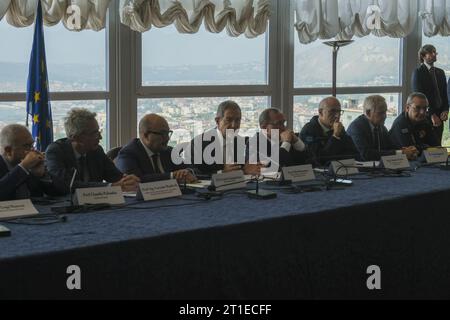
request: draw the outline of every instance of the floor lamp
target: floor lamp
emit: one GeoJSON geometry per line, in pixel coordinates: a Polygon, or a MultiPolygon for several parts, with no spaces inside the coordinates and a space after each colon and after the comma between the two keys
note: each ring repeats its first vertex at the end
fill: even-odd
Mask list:
{"type": "Polygon", "coordinates": [[[354,41],[352,40],[342,40],[340,41],[330,41],[324,42],[324,44],[333,48],[333,52],[332,57],[333,57],[332,72],[333,77],[332,84],[332,96],[335,97],[337,96],[337,60],[339,49],[352,43],[354,41]]]}

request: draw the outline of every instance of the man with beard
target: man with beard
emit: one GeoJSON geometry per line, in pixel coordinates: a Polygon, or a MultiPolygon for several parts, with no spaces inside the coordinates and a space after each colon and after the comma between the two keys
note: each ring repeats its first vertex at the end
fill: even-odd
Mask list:
{"type": "Polygon", "coordinates": [[[196,176],[184,165],[177,165],[171,160],[172,148],[168,146],[172,133],[166,120],[161,116],[154,114],[148,114],[141,119],[139,125],[139,138],[133,140],[120,151],[116,161],[118,167],[122,172],[135,175],[141,179],[141,181],[146,182],[162,180],[177,179],[179,183],[191,183],[197,180],[196,176]]]}
{"type": "Polygon", "coordinates": [[[56,141],[49,146],[46,152],[47,164],[50,174],[65,180],[65,193],[71,192],[70,187],[70,183],[75,170],[77,170],[73,189],[90,187],[113,186],[120,186],[123,191],[136,191],[140,180],[139,178],[133,175],[125,175],[116,168],[114,164],[106,155],[103,149],[99,144],[102,137],[96,117],[96,113],[90,112],[89,110],[80,108],[75,108],[69,111],[64,121],[65,129],[67,137],[56,141]]]}
{"type": "Polygon", "coordinates": [[[423,93],[427,98],[429,103],[428,116],[428,120],[432,123],[435,134],[440,144],[442,139],[444,127],[444,122],[448,121],[449,107],[449,102],[447,94],[447,82],[445,73],[442,69],[435,67],[438,53],[435,47],[431,45],[425,45],[420,49],[419,56],[420,61],[422,64],[416,69],[414,71],[412,78],[412,91],[423,93]]]}

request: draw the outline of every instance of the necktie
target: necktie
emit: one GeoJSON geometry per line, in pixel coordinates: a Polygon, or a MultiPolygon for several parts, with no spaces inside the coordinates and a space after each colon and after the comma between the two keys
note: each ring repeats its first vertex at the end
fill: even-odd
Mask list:
{"type": "Polygon", "coordinates": [[[440,109],[442,105],[442,100],[439,92],[439,88],[437,80],[436,72],[436,68],[435,67],[431,67],[430,69],[430,73],[432,80],[433,90],[436,104],[434,107],[438,109],[440,109]]]}
{"type": "Polygon", "coordinates": [[[158,154],[154,154],[151,156],[153,163],[154,171],[157,175],[158,174],[162,173],[159,167],[158,160],[159,156],[158,154]]]}
{"type": "Polygon", "coordinates": [[[374,127],[373,134],[374,135],[373,140],[374,142],[374,146],[380,153],[381,149],[380,131],[379,127],[374,127]]]}

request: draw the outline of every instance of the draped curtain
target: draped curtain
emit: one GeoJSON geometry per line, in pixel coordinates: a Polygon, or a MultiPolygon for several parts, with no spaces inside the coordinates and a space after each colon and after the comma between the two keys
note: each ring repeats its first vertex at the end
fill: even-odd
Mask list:
{"type": "Polygon", "coordinates": [[[417,1],[411,0],[297,0],[295,8],[296,21],[295,25],[300,42],[306,44],[314,41],[318,39],[327,39],[336,38],[339,40],[349,40],[354,36],[362,37],[371,34],[379,36],[386,36],[398,38],[404,37],[411,33],[416,24],[418,13],[417,1]],[[374,29],[373,23],[377,18],[379,22],[374,29]]]}
{"type": "MultiPolygon", "coordinates": [[[[450,36],[450,0],[420,0],[420,9],[416,0],[295,0],[295,26],[301,43],[309,43],[319,39],[327,39],[336,38],[342,40],[348,40],[355,36],[362,37],[370,34],[400,38],[408,35],[414,28],[418,17],[422,18],[424,35],[431,37],[436,35],[450,36]],[[375,17],[379,17],[380,23],[374,28],[368,27],[375,17]]],[[[163,27],[174,24],[180,33],[196,33],[203,23],[208,31],[218,33],[225,29],[229,35],[235,37],[244,34],[250,38],[263,34],[267,28],[272,0],[120,0],[120,16],[122,23],[139,32],[144,32],[154,27],[163,27]]],[[[48,27],[57,24],[61,21],[68,29],[78,31],[85,29],[100,30],[105,27],[107,10],[111,0],[42,0],[44,22],[48,27]],[[73,12],[69,10],[73,4],[80,9],[80,29],[68,28],[68,22],[73,16],[73,12]]],[[[9,24],[18,27],[24,27],[33,24],[38,0],[0,0],[0,20],[5,18],[9,24]]]]}
{"type": "MultiPolygon", "coordinates": [[[[105,27],[107,10],[111,0],[41,0],[43,11],[43,17],[44,23],[48,26],[57,25],[61,20],[66,27],[73,19],[75,12],[70,6],[78,6],[80,15],[78,20],[80,29],[68,28],[74,31],[79,31],[85,29],[90,29],[98,31],[105,27]]],[[[5,17],[8,23],[17,27],[24,27],[32,25],[34,22],[37,5],[37,0],[0,0],[0,20],[5,17]]]]}
{"type": "Polygon", "coordinates": [[[450,36],[450,0],[422,0],[421,6],[421,10],[420,15],[423,21],[423,31],[426,36],[430,37],[438,35],[445,36],[450,36]]]}
{"type": "Polygon", "coordinates": [[[121,0],[121,19],[122,23],[128,26],[133,30],[140,32],[146,32],[154,26],[159,28],[174,24],[180,33],[196,33],[203,22],[208,32],[219,33],[225,29],[230,36],[235,37],[245,34],[246,37],[253,38],[264,33],[267,27],[270,14],[270,8],[271,0],[121,0]]]}

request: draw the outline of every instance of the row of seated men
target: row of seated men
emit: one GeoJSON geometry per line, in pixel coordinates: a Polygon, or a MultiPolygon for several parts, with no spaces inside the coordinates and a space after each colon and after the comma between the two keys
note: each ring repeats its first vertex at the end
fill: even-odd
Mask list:
{"type": "MultiPolygon", "coordinates": [[[[71,179],[75,174],[75,182],[72,189],[103,186],[120,186],[123,191],[136,191],[140,182],[172,179],[189,183],[197,180],[196,175],[211,175],[219,171],[226,172],[241,170],[250,175],[258,175],[263,167],[269,165],[260,162],[258,149],[257,154],[258,161],[250,163],[248,146],[244,157],[240,156],[241,161],[220,161],[209,163],[201,158],[201,162],[175,164],[172,157],[172,148],[168,146],[172,132],[164,118],[155,114],[144,115],[139,124],[139,137],[122,148],[114,162],[106,154],[99,144],[102,137],[95,114],[85,109],[74,109],[70,111],[64,120],[67,138],[57,140],[49,146],[44,154],[33,149],[33,139],[26,127],[19,125],[7,125],[0,133],[0,201],[28,198],[45,194],[57,196],[71,193],[71,179]]],[[[422,93],[414,93],[409,96],[404,112],[397,117],[389,133],[384,124],[387,114],[387,104],[382,96],[370,96],[364,102],[364,113],[352,123],[346,132],[341,120],[343,111],[340,102],[334,97],[327,98],[320,102],[318,113],[298,135],[286,127],[286,119],[282,112],[276,109],[266,109],[260,116],[259,121],[262,131],[247,141],[247,145],[262,138],[267,139],[269,149],[275,133],[279,136],[279,167],[283,167],[311,163],[318,167],[335,159],[357,158],[363,161],[377,161],[384,155],[403,153],[411,160],[415,160],[426,147],[440,145],[427,118],[428,100],[422,93]]],[[[217,127],[197,137],[200,144],[192,142],[190,151],[193,158],[202,153],[215,142],[223,148],[224,160],[228,146],[225,139],[227,130],[239,130],[241,122],[241,111],[239,105],[232,101],[225,101],[219,105],[215,119],[217,127]]],[[[273,150],[268,150],[269,156],[273,150]]]]}

